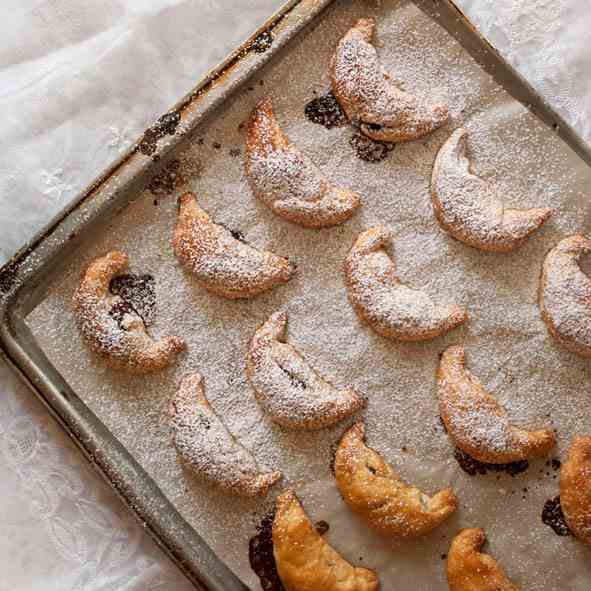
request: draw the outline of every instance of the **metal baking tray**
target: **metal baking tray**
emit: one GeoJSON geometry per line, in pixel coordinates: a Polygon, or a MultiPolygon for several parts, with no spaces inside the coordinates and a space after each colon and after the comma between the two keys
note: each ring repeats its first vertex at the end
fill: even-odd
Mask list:
{"type": "MultiPolygon", "coordinates": [[[[198,589],[214,591],[247,589],[181,516],[146,472],[74,392],[49,361],[32,335],[24,319],[44,296],[55,275],[68,264],[68,255],[78,248],[83,236],[91,235],[118,214],[163,167],[171,154],[195,136],[201,123],[210,116],[273,57],[279,60],[291,40],[316,19],[333,0],[291,0],[221,64],[210,72],[198,86],[151,126],[128,152],[93,183],[67,208],[11,259],[0,271],[0,345],[3,356],[46,406],[95,468],[106,480],[154,539],[198,589]]],[[[447,30],[500,85],[555,131],[587,164],[591,165],[591,149],[524,79],[510,67],[449,0],[414,0],[416,5],[447,30]]]]}

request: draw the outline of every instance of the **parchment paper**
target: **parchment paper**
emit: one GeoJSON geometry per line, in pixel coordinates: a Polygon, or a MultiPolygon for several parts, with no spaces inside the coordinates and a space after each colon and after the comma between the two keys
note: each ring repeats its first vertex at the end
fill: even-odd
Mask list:
{"type": "Polygon", "coordinates": [[[539,519],[545,500],[558,494],[557,473],[540,460],[516,478],[504,475],[468,476],[459,469],[438,417],[434,375],[439,353],[450,343],[465,343],[469,366],[506,407],[515,422],[555,425],[560,440],[555,454],[562,455],[572,436],[589,430],[591,414],[588,402],[589,363],[557,348],[547,334],[535,300],[543,255],[563,236],[586,231],[591,210],[585,191],[591,176],[579,159],[519,104],[498,87],[445,32],[408,2],[340,2],[208,123],[183,158],[202,162],[203,171],[188,184],[214,219],[242,232],[247,240],[298,262],[299,278],[252,301],[226,301],[203,290],[179,267],[170,245],[178,192],[157,199],[147,191],[83,250],[27,321],[49,357],[76,391],[147,470],[178,509],[237,574],[255,590],[259,585],[248,565],[248,540],[280,488],[294,486],[311,518],[329,522],[328,540],[350,561],[379,570],[383,589],[446,590],[444,554],[459,527],[484,526],[490,541],[489,549],[517,585],[528,590],[588,589],[591,584],[590,552],[573,538],[559,538],[539,519]],[[283,307],[289,312],[289,339],[320,372],[337,384],[351,383],[369,396],[365,415],[369,444],[384,454],[406,479],[431,493],[451,484],[462,504],[456,515],[427,538],[412,543],[382,540],[350,513],[339,497],[330,468],[332,448],[347,425],[305,435],[276,428],[260,411],[244,375],[245,354],[251,334],[273,311],[283,307]],[[327,64],[337,40],[358,17],[370,14],[378,19],[379,50],[384,65],[409,91],[450,104],[454,121],[425,140],[397,146],[385,161],[373,164],[359,160],[348,142],[354,131],[349,126],[328,130],[305,119],[304,104],[328,89],[327,64]],[[173,369],[155,376],[132,377],[111,371],[82,344],[72,317],[70,299],[83,267],[93,258],[115,248],[127,251],[135,271],[156,276],[158,311],[154,334],[177,334],[188,340],[188,355],[173,369]],[[359,191],[365,201],[361,211],[342,227],[318,231],[302,229],[278,218],[252,197],[242,173],[243,137],[240,127],[258,98],[271,93],[282,128],[335,181],[359,191]],[[438,147],[460,123],[469,129],[469,145],[477,173],[503,183],[507,206],[553,206],[559,213],[520,250],[508,255],[482,253],[454,241],[439,228],[432,213],[429,192],[430,172],[438,147]],[[424,344],[403,344],[381,338],[360,322],[348,303],[341,264],[359,232],[379,222],[392,228],[395,238],[392,252],[403,280],[447,302],[467,305],[472,319],[466,327],[424,344]],[[181,468],[169,439],[165,415],[167,401],[181,377],[193,369],[204,373],[209,400],[228,426],[261,461],[284,472],[284,482],[264,501],[239,500],[220,493],[181,468]]]}

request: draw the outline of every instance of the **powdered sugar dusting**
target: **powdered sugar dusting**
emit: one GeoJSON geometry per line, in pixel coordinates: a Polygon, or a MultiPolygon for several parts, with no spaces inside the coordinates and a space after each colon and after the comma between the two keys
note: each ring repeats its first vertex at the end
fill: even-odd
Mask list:
{"type": "Polygon", "coordinates": [[[352,415],[364,406],[364,400],[362,396],[350,388],[337,389],[329,382],[324,379],[307,363],[293,346],[286,342],[287,315],[284,311],[272,315],[254,335],[250,344],[247,363],[247,372],[258,401],[273,420],[286,427],[297,429],[316,429],[332,425],[352,415]]]}
{"type": "Polygon", "coordinates": [[[250,453],[233,438],[223,423],[210,406],[205,395],[203,380],[200,374],[191,374],[185,377],[171,401],[169,410],[173,442],[181,457],[202,477],[232,492],[249,496],[264,495],[270,487],[282,477],[279,472],[264,472],[250,453]]]}
{"type": "Polygon", "coordinates": [[[580,191],[591,186],[589,174],[581,162],[529,113],[495,85],[454,41],[410,3],[337,1],[318,22],[254,80],[197,132],[187,156],[204,164],[200,178],[187,178],[201,205],[215,221],[243,234],[250,244],[296,261],[299,274],[290,281],[251,300],[227,300],[206,291],[182,268],[172,252],[171,239],[176,218],[176,195],[161,198],[156,208],[151,193],[144,194],[101,233],[89,237],[29,320],[33,333],[66,380],[150,474],[181,513],[253,590],[259,585],[248,564],[248,540],[280,489],[294,486],[311,519],[330,522],[327,539],[347,560],[379,570],[383,588],[447,590],[442,553],[447,553],[450,539],[460,527],[483,526],[495,547],[491,551],[517,584],[532,591],[575,588],[591,580],[589,554],[583,545],[554,535],[540,520],[541,506],[558,492],[558,484],[537,461],[516,478],[500,474],[470,477],[458,468],[449,439],[439,424],[435,377],[439,354],[450,343],[462,342],[470,353],[470,367],[517,424],[541,419],[558,428],[559,456],[575,433],[584,432],[591,419],[586,383],[591,379],[590,363],[555,346],[540,316],[537,299],[539,273],[546,252],[565,236],[584,231],[591,216],[591,201],[580,191]],[[245,374],[247,348],[256,329],[280,308],[290,313],[289,339],[320,374],[340,387],[348,384],[367,395],[368,408],[362,413],[370,442],[405,479],[425,491],[453,487],[460,502],[459,510],[430,536],[414,543],[384,541],[354,517],[340,498],[331,471],[331,448],[348,425],[305,433],[284,430],[270,421],[258,404],[245,374]],[[326,129],[307,120],[303,110],[315,91],[322,95],[329,88],[328,63],[337,42],[359,17],[376,16],[381,64],[403,81],[407,92],[449,105],[452,122],[423,140],[401,144],[384,161],[368,163],[356,158],[348,142],[355,131],[349,126],[326,129]],[[155,276],[157,313],[151,334],[177,334],[188,342],[187,354],[176,367],[151,376],[127,376],[109,369],[81,344],[69,303],[81,270],[93,258],[116,247],[129,253],[133,271],[155,276]],[[363,195],[364,206],[342,226],[315,231],[284,222],[251,194],[240,159],[229,156],[230,150],[244,149],[245,135],[240,128],[263,95],[271,95],[279,122],[292,141],[335,183],[363,195]],[[429,179],[438,149],[458,125],[468,129],[474,172],[502,184],[505,207],[543,203],[558,213],[516,252],[500,255],[467,248],[444,233],[433,216],[429,179]],[[381,337],[359,321],[348,300],[341,266],[358,234],[381,223],[393,234],[398,277],[442,302],[453,302],[470,310],[470,322],[450,334],[425,343],[401,343],[381,337]],[[209,402],[231,433],[269,470],[280,470],[285,477],[263,500],[229,497],[198,479],[181,465],[169,434],[168,405],[182,378],[195,370],[205,377],[209,402]]]}

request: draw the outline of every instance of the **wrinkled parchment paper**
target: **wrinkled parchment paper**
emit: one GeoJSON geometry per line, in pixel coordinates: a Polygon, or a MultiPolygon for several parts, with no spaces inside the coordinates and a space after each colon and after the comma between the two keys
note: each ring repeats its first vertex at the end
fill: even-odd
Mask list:
{"type": "Polygon", "coordinates": [[[532,462],[528,471],[514,478],[504,475],[469,476],[460,470],[438,418],[434,375],[439,353],[450,343],[465,343],[469,367],[504,404],[515,422],[556,426],[560,441],[555,456],[562,456],[572,436],[591,429],[588,395],[589,363],[557,348],[546,333],[535,299],[543,255],[563,236],[586,231],[591,210],[585,192],[591,176],[579,159],[520,105],[496,85],[446,33],[408,2],[339,2],[203,127],[182,159],[201,162],[202,172],[187,183],[214,219],[242,232],[251,243],[296,260],[300,276],[288,284],[250,301],[226,301],[203,290],[179,267],[170,245],[178,192],[157,199],[147,191],[82,250],[27,320],[47,355],[75,390],[145,468],[183,515],[241,578],[255,590],[259,585],[248,565],[248,540],[281,487],[294,486],[311,518],[329,522],[328,540],[352,562],[378,570],[384,589],[446,590],[444,554],[459,527],[484,526],[490,541],[489,549],[519,587],[535,591],[554,589],[584,590],[591,585],[590,553],[573,538],[558,537],[539,519],[545,500],[558,494],[558,473],[541,461],[532,462]],[[338,495],[330,468],[332,449],[346,425],[304,436],[275,427],[259,410],[244,373],[246,347],[256,327],[280,307],[289,312],[289,339],[320,372],[337,384],[350,383],[367,394],[370,403],[364,414],[369,444],[381,452],[406,479],[430,493],[451,485],[461,501],[458,513],[430,536],[418,541],[400,542],[381,539],[350,513],[338,495]],[[305,119],[304,104],[328,90],[327,65],[336,41],[358,17],[370,14],[378,19],[378,46],[383,63],[407,90],[450,105],[453,121],[427,139],[397,146],[385,161],[373,164],[359,160],[348,142],[355,131],[347,126],[328,130],[305,119]],[[177,334],[188,340],[189,351],[176,367],[155,376],[131,377],[110,370],[81,344],[69,302],[82,269],[95,257],[115,248],[127,251],[134,271],[156,275],[158,309],[153,334],[177,334]],[[341,227],[317,231],[303,229],[279,219],[252,197],[242,173],[244,135],[241,127],[259,96],[271,94],[279,121],[292,140],[336,182],[359,191],[365,203],[357,216],[341,227]],[[438,227],[432,212],[428,187],[432,164],[441,142],[460,124],[468,128],[470,150],[477,173],[503,184],[507,206],[553,206],[559,213],[519,251],[506,255],[479,252],[454,241],[438,227]],[[405,344],[383,339],[361,324],[348,303],[341,264],[359,232],[379,222],[393,229],[393,255],[402,279],[444,301],[467,305],[472,319],[466,327],[424,344],[405,344]],[[285,481],[265,500],[241,500],[221,494],[182,468],[170,443],[165,414],[168,398],[183,375],[196,369],[205,376],[208,399],[229,427],[261,462],[283,471],[285,481]]]}

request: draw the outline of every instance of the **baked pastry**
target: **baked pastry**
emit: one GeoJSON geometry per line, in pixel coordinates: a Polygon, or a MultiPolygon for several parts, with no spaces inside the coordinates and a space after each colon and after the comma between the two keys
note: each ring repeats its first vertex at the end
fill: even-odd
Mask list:
{"type": "Polygon", "coordinates": [[[287,591],[378,591],[380,582],[375,572],[366,568],[354,567],[341,556],[323,539],[305,513],[295,494],[291,489],[277,497],[272,533],[274,558],[281,581],[287,591]]]}
{"type": "Polygon", "coordinates": [[[286,342],[287,312],[275,312],[255,333],[250,344],[247,360],[247,374],[255,392],[257,401],[272,420],[285,427],[293,429],[312,430],[330,426],[357,412],[365,405],[365,398],[351,388],[338,389],[319,375],[292,345],[286,342]]]}
{"type": "Polygon", "coordinates": [[[102,355],[112,367],[128,370],[133,373],[146,373],[160,370],[174,363],[177,354],[185,348],[185,341],[175,336],[165,337],[155,341],[147,332],[144,321],[131,304],[118,295],[110,292],[110,283],[115,277],[124,273],[128,266],[128,257],[124,252],[113,251],[92,261],[86,270],[73,297],[73,307],[77,325],[81,333],[92,349],[102,355]]]}
{"type": "Polygon", "coordinates": [[[587,544],[591,544],[591,436],[579,436],[574,439],[569,450],[567,460],[562,464],[560,474],[560,502],[568,526],[575,536],[587,544]]]}
{"type": "Polygon", "coordinates": [[[447,565],[447,576],[450,591],[520,591],[517,587],[509,580],[503,570],[491,556],[480,552],[481,548],[487,539],[483,530],[478,527],[460,530],[453,540],[448,554],[447,565]]]}
{"type": "Polygon", "coordinates": [[[271,97],[265,97],[259,101],[250,118],[247,134],[245,169],[247,178],[253,193],[275,213],[285,219],[305,227],[318,228],[338,225],[351,217],[361,203],[359,196],[354,192],[334,186],[308,157],[292,144],[280,128],[274,115],[271,97]]]}
{"type": "Polygon", "coordinates": [[[375,226],[361,234],[349,253],[344,266],[346,282],[350,301],[359,315],[363,319],[380,335],[405,341],[417,341],[431,339],[453,329],[467,320],[468,316],[465,310],[455,305],[436,305],[427,294],[403,284],[396,276],[394,263],[384,248],[391,240],[389,232],[382,226],[375,226]]]}
{"type": "Polygon", "coordinates": [[[338,44],[330,66],[330,74],[333,93],[351,122],[359,126],[362,133],[375,140],[389,142],[401,142],[417,139],[433,131],[445,123],[449,118],[448,108],[444,105],[429,105],[416,97],[400,90],[381,66],[375,47],[371,43],[376,27],[374,18],[362,18],[342,38],[338,44]]]}
{"type": "Polygon", "coordinates": [[[264,250],[258,250],[234,237],[228,229],[213,222],[207,213],[199,207],[195,195],[187,192],[179,199],[179,212],[173,239],[173,246],[176,256],[194,275],[203,287],[212,292],[230,299],[253,297],[280,284],[288,282],[295,275],[295,266],[286,259],[264,250]]]}
{"type": "Polygon", "coordinates": [[[433,497],[429,497],[417,488],[406,484],[378,453],[364,444],[365,425],[360,422],[352,426],[343,436],[336,451],[334,469],[337,485],[342,496],[349,507],[366,521],[370,527],[385,535],[408,538],[413,538],[425,535],[438,526],[457,509],[457,500],[451,489],[444,489],[433,497]]]}
{"type": "Polygon", "coordinates": [[[552,337],[561,345],[572,352],[585,357],[591,357],[591,279],[578,267],[581,256],[591,253],[591,240],[578,234],[561,240],[547,255],[543,264],[539,290],[539,303],[542,317],[552,337]]]}
{"type": "Polygon", "coordinates": [[[552,208],[512,209],[505,209],[501,197],[502,191],[500,187],[473,174],[466,154],[467,146],[467,131],[461,128],[454,131],[441,148],[436,158],[432,174],[431,187],[433,208],[437,219],[443,229],[458,240],[468,245],[485,251],[508,252],[517,248],[555,212],[552,208]]]}
{"type": "Polygon", "coordinates": [[[439,404],[440,414],[449,436],[457,447],[473,458],[482,462],[497,464],[509,463],[535,457],[545,456],[555,444],[556,438],[553,430],[529,430],[511,425],[505,409],[487,392],[482,383],[465,367],[465,352],[463,347],[455,345],[447,348],[442,354],[437,374],[439,404]]]}
{"type": "Polygon", "coordinates": [[[182,459],[202,478],[231,493],[247,496],[263,496],[282,477],[280,472],[267,470],[259,465],[253,455],[237,441],[214,411],[206,398],[203,378],[199,373],[186,375],[169,404],[169,413],[173,443],[182,459]]]}

